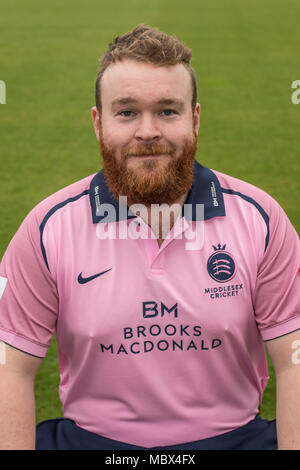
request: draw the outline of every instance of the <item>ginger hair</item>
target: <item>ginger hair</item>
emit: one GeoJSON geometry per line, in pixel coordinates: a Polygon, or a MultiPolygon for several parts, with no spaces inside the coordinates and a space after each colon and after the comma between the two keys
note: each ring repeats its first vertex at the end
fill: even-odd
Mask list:
{"type": "Polygon", "coordinates": [[[96,106],[101,115],[101,79],[106,69],[112,64],[123,59],[130,59],[142,62],[149,63],[159,66],[170,66],[178,64],[182,64],[190,74],[192,89],[192,110],[194,111],[197,100],[197,86],[195,73],[190,63],[193,52],[178,39],[163,32],[154,27],[150,27],[140,24],[132,30],[121,36],[116,37],[109,45],[108,49],[100,60],[100,66],[96,80],[95,89],[96,106]]]}

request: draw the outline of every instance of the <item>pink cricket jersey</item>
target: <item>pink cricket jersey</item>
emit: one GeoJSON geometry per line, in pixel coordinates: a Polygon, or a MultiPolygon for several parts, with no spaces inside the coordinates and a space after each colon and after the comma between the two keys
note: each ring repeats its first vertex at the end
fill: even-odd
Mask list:
{"type": "Polygon", "coordinates": [[[193,186],[189,194],[181,216],[160,248],[148,226],[113,198],[106,184],[103,171],[70,185],[44,200],[29,213],[9,245],[0,265],[0,340],[32,355],[44,357],[53,335],[57,331],[60,384],[59,390],[65,417],[75,421],[78,426],[104,437],[144,447],[168,446],[202,439],[222,434],[244,425],[256,416],[268,378],[264,341],[279,337],[300,328],[300,278],[298,274],[300,253],[298,236],[281,207],[265,192],[249,184],[204,167],[195,161],[193,186]],[[197,207],[204,203],[204,222],[197,207]],[[191,243],[202,232],[199,243],[191,243]]]}

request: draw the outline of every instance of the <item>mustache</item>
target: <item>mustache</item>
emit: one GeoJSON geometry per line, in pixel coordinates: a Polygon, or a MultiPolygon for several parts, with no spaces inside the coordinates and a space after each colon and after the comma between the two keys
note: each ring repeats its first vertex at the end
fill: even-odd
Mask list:
{"type": "Polygon", "coordinates": [[[132,156],[157,155],[167,154],[171,155],[174,154],[175,150],[172,146],[168,145],[158,144],[153,143],[151,144],[146,144],[142,143],[144,144],[136,144],[136,145],[122,151],[122,157],[124,158],[128,158],[132,156]]]}

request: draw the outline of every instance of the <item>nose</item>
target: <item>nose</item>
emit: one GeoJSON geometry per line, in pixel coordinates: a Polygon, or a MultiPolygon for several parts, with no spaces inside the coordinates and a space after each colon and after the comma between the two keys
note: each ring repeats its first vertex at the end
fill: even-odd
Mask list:
{"type": "Polygon", "coordinates": [[[135,137],[138,141],[159,141],[162,135],[157,122],[154,117],[149,113],[150,114],[145,114],[141,116],[138,122],[138,125],[136,130],[135,137]]]}

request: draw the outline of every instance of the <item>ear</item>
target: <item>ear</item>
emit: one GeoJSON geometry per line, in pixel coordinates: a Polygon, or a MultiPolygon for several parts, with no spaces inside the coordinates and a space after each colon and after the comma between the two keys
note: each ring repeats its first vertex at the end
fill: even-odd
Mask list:
{"type": "Polygon", "coordinates": [[[100,126],[101,120],[99,112],[96,106],[95,106],[91,108],[91,112],[94,129],[98,142],[99,142],[100,130],[100,126]]]}
{"type": "Polygon", "coordinates": [[[195,109],[193,117],[193,122],[194,128],[196,135],[198,135],[200,126],[200,115],[201,107],[200,103],[197,103],[195,107],[195,109]]]}

